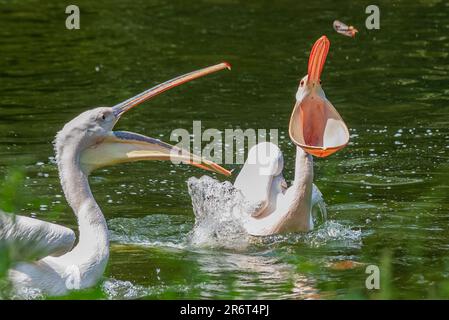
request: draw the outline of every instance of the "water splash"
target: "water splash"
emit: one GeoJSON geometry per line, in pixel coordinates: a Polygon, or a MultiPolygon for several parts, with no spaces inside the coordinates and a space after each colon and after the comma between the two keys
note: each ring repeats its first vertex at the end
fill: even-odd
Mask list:
{"type": "Polygon", "coordinates": [[[149,295],[150,289],[144,286],[136,285],[129,281],[125,281],[117,280],[112,278],[103,282],[102,287],[101,285],[102,290],[108,299],[112,300],[121,299],[135,299],[143,297],[149,295]]]}
{"type": "Polygon", "coordinates": [[[124,281],[111,278],[106,280],[101,284],[101,289],[106,298],[110,300],[138,299],[146,297],[159,298],[169,295],[170,297],[170,293],[176,293],[177,295],[185,293],[188,293],[195,288],[195,286],[179,285],[164,285],[166,284],[147,286],[133,284],[131,281],[124,281]]]}
{"type": "Polygon", "coordinates": [[[7,299],[18,300],[43,300],[45,297],[41,290],[38,288],[31,288],[26,287],[22,288],[18,288],[17,290],[14,290],[10,297],[7,299]]]}
{"type": "Polygon", "coordinates": [[[350,245],[350,243],[360,245],[361,243],[362,233],[360,229],[351,229],[350,227],[346,226],[334,221],[326,221],[322,226],[311,232],[303,235],[304,241],[311,246],[317,247],[329,244],[331,242],[335,244],[337,242],[344,242],[350,245]]]}
{"type": "Polygon", "coordinates": [[[195,224],[193,229],[189,235],[189,240],[192,245],[202,246],[219,247],[237,249],[243,249],[247,247],[250,242],[250,236],[246,232],[243,226],[245,222],[245,217],[249,217],[251,210],[251,206],[245,200],[240,191],[234,188],[232,184],[228,181],[222,183],[208,176],[204,176],[199,179],[192,177],[187,181],[188,187],[188,191],[192,199],[192,204],[195,217],[195,224]]]}
{"type": "Polygon", "coordinates": [[[320,247],[332,244],[340,244],[344,241],[344,247],[353,246],[360,247],[362,239],[362,231],[359,229],[353,229],[335,221],[329,220],[313,230],[307,233],[296,233],[276,235],[260,238],[258,243],[264,245],[276,243],[279,244],[290,244],[302,243],[310,247],[320,247]]]}

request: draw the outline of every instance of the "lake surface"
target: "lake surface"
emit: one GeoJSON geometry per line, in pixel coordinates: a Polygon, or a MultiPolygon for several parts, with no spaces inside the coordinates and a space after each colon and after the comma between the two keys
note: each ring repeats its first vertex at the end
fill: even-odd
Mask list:
{"type": "MultiPolygon", "coordinates": [[[[293,178],[294,148],[288,137],[287,128],[298,82],[306,72],[309,51],[314,41],[324,34],[331,40],[331,49],[322,77],[324,91],[350,127],[351,142],[345,149],[326,159],[315,159],[315,181],[327,203],[328,221],[309,234],[273,237],[243,250],[192,246],[186,241],[195,221],[186,182],[191,176],[200,177],[205,173],[196,168],[161,162],[143,162],[116,166],[94,172],[90,180],[93,192],[107,219],[112,235],[111,256],[103,282],[93,289],[75,293],[70,298],[118,299],[123,298],[280,298],[305,299],[449,298],[449,4],[444,1],[378,1],[381,13],[380,30],[366,30],[365,3],[337,3],[333,1],[306,2],[290,1],[269,2],[218,0],[197,1],[187,4],[180,1],[76,1],[81,11],[81,30],[65,30],[65,4],[54,1],[8,1],[0,0],[0,176],[4,177],[13,167],[24,171],[23,188],[8,205],[18,213],[76,228],[76,221],[63,196],[53,158],[52,139],[65,123],[86,109],[101,105],[113,105],[149,87],[183,73],[223,61],[229,61],[233,68],[183,86],[162,95],[127,114],[116,127],[169,141],[171,131],[179,127],[192,131],[192,121],[201,120],[204,128],[279,129],[279,143],[286,160],[285,176],[289,182],[293,178]],[[381,290],[365,289],[366,265],[378,265],[381,271],[381,290]],[[332,22],[336,19],[352,24],[360,30],[354,40],[333,32],[332,22]]],[[[242,165],[224,165],[237,173],[242,165]]]]}

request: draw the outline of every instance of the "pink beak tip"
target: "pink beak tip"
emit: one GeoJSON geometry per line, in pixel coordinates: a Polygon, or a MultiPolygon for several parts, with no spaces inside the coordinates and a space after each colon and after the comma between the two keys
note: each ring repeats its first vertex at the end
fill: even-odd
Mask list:
{"type": "Polygon", "coordinates": [[[222,62],[226,67],[228,70],[231,70],[232,68],[231,64],[229,62],[225,61],[223,62],[222,62]]]}
{"type": "Polygon", "coordinates": [[[322,36],[317,40],[329,41],[329,40],[326,35],[324,35],[322,36]]]}
{"type": "Polygon", "coordinates": [[[329,51],[330,43],[329,39],[323,34],[319,39],[315,41],[314,45],[312,47],[309,58],[308,66],[308,70],[309,80],[318,81],[321,75],[328,52],[329,51]]]}

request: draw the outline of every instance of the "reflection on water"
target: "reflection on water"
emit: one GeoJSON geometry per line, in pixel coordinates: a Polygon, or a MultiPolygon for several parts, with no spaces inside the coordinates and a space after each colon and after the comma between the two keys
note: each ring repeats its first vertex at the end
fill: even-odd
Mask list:
{"type": "MultiPolygon", "coordinates": [[[[25,171],[25,192],[16,212],[76,228],[76,222],[63,197],[53,159],[52,140],[65,123],[84,110],[96,105],[112,105],[172,76],[225,60],[233,64],[232,72],[213,75],[178,88],[132,111],[118,123],[117,129],[134,131],[169,141],[171,129],[191,128],[193,120],[201,120],[204,128],[279,129],[280,148],[284,154],[287,181],[293,178],[294,148],[288,138],[287,127],[299,79],[305,74],[310,46],[321,34],[327,34],[332,44],[322,78],[324,91],[350,128],[351,141],[347,148],[329,158],[315,160],[315,181],[328,205],[330,229],[323,225],[324,239],[332,239],[333,230],[349,235],[340,240],[321,241],[322,237],[314,233],[253,245],[243,252],[221,249],[191,249],[185,244],[194,224],[193,212],[186,182],[191,176],[200,177],[203,173],[197,168],[154,162],[120,165],[95,172],[89,182],[112,230],[113,245],[104,288],[81,293],[74,298],[139,297],[154,298],[227,297],[309,297],[304,291],[322,298],[449,298],[449,186],[449,121],[448,92],[449,7],[445,1],[377,1],[381,11],[381,30],[369,31],[364,28],[364,5],[327,0],[303,3],[294,0],[265,4],[255,2],[203,1],[187,4],[176,1],[137,1],[110,4],[106,1],[78,1],[82,14],[80,31],[69,31],[64,28],[64,3],[40,2],[38,11],[34,0],[19,1],[1,1],[0,112],[0,171],[3,176],[11,166],[22,166],[25,171]],[[348,261],[382,266],[387,285],[378,292],[366,291],[364,267],[341,271],[328,267],[329,263],[348,261]],[[351,22],[359,31],[355,39],[343,37],[331,30],[334,19],[351,22]],[[270,281],[270,270],[280,279],[270,281]]],[[[237,174],[240,166],[228,165],[237,174]]]]}
{"type": "Polygon", "coordinates": [[[250,297],[258,299],[270,299],[291,298],[295,299],[318,298],[318,291],[314,286],[314,280],[306,275],[297,272],[293,266],[268,255],[260,254],[249,255],[245,254],[227,253],[221,255],[207,254],[202,255],[198,262],[200,270],[205,273],[210,275],[210,279],[203,288],[202,294],[202,298],[212,298],[218,295],[223,297],[232,298],[232,294],[227,293],[230,286],[239,292],[242,297],[250,297]],[[222,281],[221,277],[223,274],[228,275],[232,278],[232,286],[222,281]],[[270,289],[266,291],[259,291],[260,286],[270,289]]]}
{"type": "Polygon", "coordinates": [[[145,297],[162,297],[170,292],[183,292],[194,298],[208,299],[217,297],[224,298],[233,298],[233,290],[237,290],[242,297],[249,297],[263,299],[277,299],[281,298],[298,299],[313,299],[320,298],[318,289],[314,287],[314,279],[298,272],[290,264],[277,261],[277,259],[260,255],[246,255],[231,253],[218,254],[211,252],[196,255],[195,263],[198,267],[198,271],[208,275],[207,280],[188,285],[181,285],[169,286],[163,283],[155,284],[149,286],[137,285],[130,281],[111,279],[105,280],[101,286],[102,293],[109,299],[133,299],[145,297]],[[269,286],[269,291],[260,291],[260,286],[269,286]],[[223,275],[227,276],[227,280],[223,281],[223,275]]]}

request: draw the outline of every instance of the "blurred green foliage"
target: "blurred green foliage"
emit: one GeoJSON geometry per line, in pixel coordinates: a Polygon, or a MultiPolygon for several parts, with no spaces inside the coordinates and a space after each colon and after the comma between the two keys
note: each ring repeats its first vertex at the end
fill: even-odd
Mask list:
{"type": "Polygon", "coordinates": [[[13,213],[23,207],[24,199],[23,201],[24,193],[23,187],[24,177],[24,171],[18,168],[12,168],[8,170],[3,182],[0,185],[0,209],[7,213],[13,213]]]}
{"type": "MultiPolygon", "coordinates": [[[[4,179],[0,184],[0,210],[7,214],[11,214],[11,215],[22,207],[24,202],[23,201],[24,189],[23,191],[24,174],[23,170],[14,166],[8,170],[4,179]]],[[[6,297],[9,288],[9,284],[6,278],[6,276],[11,264],[10,253],[9,249],[2,239],[0,239],[0,298],[6,297]]]]}

